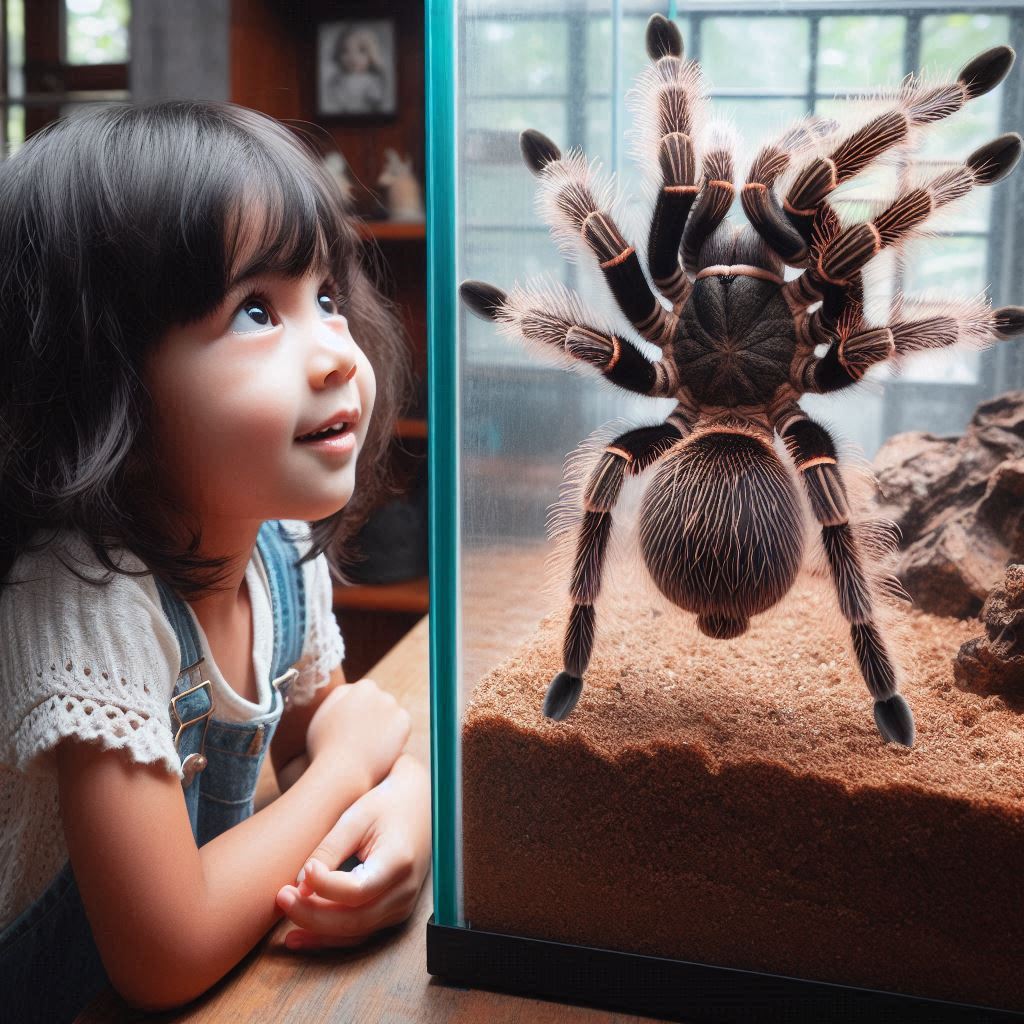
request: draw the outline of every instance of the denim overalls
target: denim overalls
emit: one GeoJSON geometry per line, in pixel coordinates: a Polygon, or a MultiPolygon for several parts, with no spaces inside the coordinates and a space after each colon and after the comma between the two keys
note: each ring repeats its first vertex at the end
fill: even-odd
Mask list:
{"type": "MultiPolygon", "coordinates": [[[[219,721],[214,715],[211,684],[205,677],[199,640],[187,607],[162,580],[156,579],[164,611],[178,636],[182,669],[175,684],[169,708],[169,723],[182,765],[185,801],[197,848],[251,815],[258,775],[297,671],[291,667],[300,659],[304,638],[306,604],[301,566],[294,566],[300,554],[280,521],[267,521],[258,532],[257,547],[269,580],[273,619],[272,700],[270,711],[245,723],[219,721]]],[[[68,862],[41,896],[0,934],[0,1021],[54,1023],[71,1020],[109,984],[68,862]]]]}

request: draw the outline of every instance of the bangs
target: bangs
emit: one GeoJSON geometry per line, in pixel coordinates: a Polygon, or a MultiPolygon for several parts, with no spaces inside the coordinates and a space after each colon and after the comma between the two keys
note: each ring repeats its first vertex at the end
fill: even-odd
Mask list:
{"type": "Polygon", "coordinates": [[[225,104],[216,108],[217,122],[213,131],[192,119],[193,137],[189,159],[181,174],[162,179],[166,196],[165,209],[178,211],[178,220],[156,233],[161,244],[156,280],[175,283],[174,294],[166,297],[165,326],[191,323],[213,313],[231,289],[247,278],[267,274],[296,278],[309,273],[329,273],[343,294],[349,294],[352,275],[360,256],[358,239],[345,214],[339,189],[314,152],[290,131],[269,118],[245,108],[225,104]]]}
{"type": "Polygon", "coordinates": [[[342,290],[348,292],[348,278],[357,255],[346,222],[336,216],[335,197],[321,188],[321,183],[300,173],[293,162],[275,160],[272,152],[258,154],[249,167],[239,195],[221,215],[224,222],[224,265],[226,269],[219,299],[241,282],[255,276],[274,275],[296,278],[308,273],[330,273],[342,290]]]}

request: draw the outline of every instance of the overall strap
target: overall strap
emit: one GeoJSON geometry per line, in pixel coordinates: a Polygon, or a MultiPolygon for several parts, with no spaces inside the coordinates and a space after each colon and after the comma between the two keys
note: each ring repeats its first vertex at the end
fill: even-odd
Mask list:
{"type": "Polygon", "coordinates": [[[257,548],[263,561],[270,588],[274,627],[273,634],[273,659],[271,677],[277,679],[300,659],[304,644],[306,621],[306,598],[302,566],[295,565],[300,556],[298,546],[279,520],[263,522],[257,537],[257,548]]]}
{"type": "MultiPolygon", "coordinates": [[[[154,576],[164,612],[173,628],[179,644],[181,670],[176,681],[169,706],[169,713],[175,748],[182,760],[183,786],[188,789],[195,776],[206,765],[203,753],[205,738],[213,708],[212,685],[204,676],[201,647],[194,623],[184,602],[164,580],[154,576]]],[[[190,818],[193,809],[190,804],[190,818]]]]}

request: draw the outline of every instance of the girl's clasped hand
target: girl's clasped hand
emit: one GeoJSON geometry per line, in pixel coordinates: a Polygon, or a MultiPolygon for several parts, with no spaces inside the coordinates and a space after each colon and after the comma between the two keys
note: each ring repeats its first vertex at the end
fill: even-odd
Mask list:
{"type": "Polygon", "coordinates": [[[297,877],[298,886],[286,885],[278,893],[277,904],[297,927],[288,932],[284,942],[290,949],[357,945],[382,929],[405,921],[412,911],[429,864],[430,837],[429,820],[423,809],[430,807],[430,776],[417,760],[401,752],[409,732],[409,715],[370,679],[334,689],[319,706],[308,726],[306,747],[311,760],[339,752],[349,763],[359,764],[366,772],[366,793],[350,806],[313,852],[297,877]],[[334,870],[354,854],[362,862],[350,871],[334,870]]]}

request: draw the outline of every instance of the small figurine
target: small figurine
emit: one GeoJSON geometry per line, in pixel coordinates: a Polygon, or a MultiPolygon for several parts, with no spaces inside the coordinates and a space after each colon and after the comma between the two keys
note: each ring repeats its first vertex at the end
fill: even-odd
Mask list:
{"type": "Polygon", "coordinates": [[[421,187],[412,170],[411,158],[407,157],[403,160],[394,149],[388,148],[385,152],[385,165],[377,182],[378,186],[387,189],[387,207],[390,220],[404,222],[422,222],[425,218],[421,187]]]}
{"type": "Polygon", "coordinates": [[[706,91],[697,62],[684,60],[682,38],[676,25],[656,14],[647,26],[646,45],[652,62],[634,92],[644,145],[642,161],[658,197],[644,254],[649,276],[608,210],[610,190],[578,150],[563,155],[553,141],[534,129],[521,134],[522,155],[539,182],[542,212],[557,239],[588,249],[635,334],[661,350],[654,361],[627,335],[597,321],[582,298],[564,288],[517,287],[509,294],[482,281],[463,282],[460,296],[473,311],[571,366],[589,366],[626,391],[676,401],[667,420],[625,432],[605,447],[581,493],[562,670],[550,683],[543,711],[555,721],[567,717],[580,697],[596,634],[595,606],[617,498],[627,477],[651,470],[639,512],[639,545],[649,574],[667,599],[695,615],[699,630],[718,640],[736,637],[790,590],[803,558],[806,504],[816,523],[859,669],[874,701],[874,720],[883,739],[911,747],[915,729],[910,707],[898,691],[899,671],[878,619],[876,601],[889,582],[852,514],[832,434],[797,404],[804,393],[835,393],[856,384],[870,367],[922,350],[965,344],[976,347],[1024,333],[1024,308],[990,308],[985,300],[944,301],[937,307],[901,300],[882,324],[869,321],[863,306],[862,269],[876,254],[919,233],[940,207],[1008,175],[1021,154],[1021,136],[1005,133],[923,183],[906,186],[869,221],[844,226],[832,205],[832,192],[884,155],[995,87],[1009,71],[1015,55],[1008,46],[993,47],[971,60],[953,81],[933,85],[910,79],[889,100],[889,108],[852,132],[835,136],[836,125],[811,116],[759,150],[739,193],[749,225],[738,230],[726,219],[737,188],[731,136],[720,128],[703,131],[706,91]],[[776,454],[774,438],[781,438],[796,469],[792,474],[776,454]],[[785,266],[804,270],[787,282],[785,266]]]}
{"type": "Polygon", "coordinates": [[[325,167],[337,184],[342,195],[345,206],[350,208],[351,204],[354,186],[348,174],[348,165],[343,155],[336,151],[331,151],[324,158],[325,167]]]}

